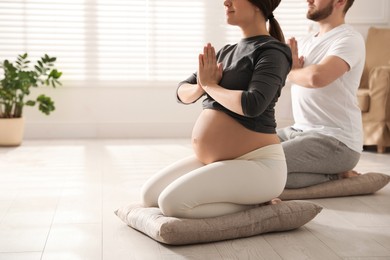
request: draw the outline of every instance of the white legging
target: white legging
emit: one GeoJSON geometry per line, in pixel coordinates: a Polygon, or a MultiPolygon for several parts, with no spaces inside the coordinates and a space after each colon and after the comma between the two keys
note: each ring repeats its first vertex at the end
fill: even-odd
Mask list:
{"type": "Polygon", "coordinates": [[[188,218],[203,218],[219,216],[233,213],[253,207],[258,204],[270,201],[280,195],[285,187],[287,176],[287,168],[283,149],[280,143],[263,147],[232,160],[220,161],[205,165],[198,161],[194,155],[181,160],[163,169],[147,181],[142,188],[141,194],[144,206],[149,207],[159,207],[165,216],[188,218]]]}

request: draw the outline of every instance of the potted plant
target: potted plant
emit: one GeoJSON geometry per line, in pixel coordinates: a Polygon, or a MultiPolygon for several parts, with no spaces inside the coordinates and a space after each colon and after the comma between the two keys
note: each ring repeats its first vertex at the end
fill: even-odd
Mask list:
{"type": "Polygon", "coordinates": [[[31,88],[35,88],[43,86],[50,86],[55,87],[62,84],[58,81],[63,73],[54,68],[56,57],[50,57],[46,54],[38,60],[31,70],[27,52],[22,55],[18,55],[16,63],[12,63],[5,59],[0,66],[4,72],[4,77],[0,82],[0,146],[16,146],[21,144],[23,138],[24,126],[23,110],[25,106],[34,106],[37,104],[40,111],[47,115],[55,109],[54,103],[51,98],[44,95],[39,95],[35,100],[26,98],[31,94],[31,88]]]}

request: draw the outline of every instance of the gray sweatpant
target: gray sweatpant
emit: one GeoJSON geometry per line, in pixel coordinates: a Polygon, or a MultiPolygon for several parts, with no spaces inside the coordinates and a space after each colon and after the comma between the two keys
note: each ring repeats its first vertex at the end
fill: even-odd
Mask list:
{"type": "Polygon", "coordinates": [[[286,188],[301,188],[318,184],[333,180],[338,179],[340,173],[352,170],[357,164],[360,158],[360,153],[350,149],[343,143],[333,137],[318,133],[313,131],[303,132],[287,126],[286,128],[278,129],[277,133],[282,143],[286,159],[288,173],[287,178],[286,188]]]}

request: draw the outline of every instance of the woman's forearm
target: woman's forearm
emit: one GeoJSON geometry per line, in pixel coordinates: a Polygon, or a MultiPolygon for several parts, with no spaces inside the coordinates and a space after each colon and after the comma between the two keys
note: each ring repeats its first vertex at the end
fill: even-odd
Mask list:
{"type": "Polygon", "coordinates": [[[205,92],[204,91],[199,85],[195,84],[190,84],[186,83],[188,84],[183,84],[179,87],[177,92],[178,96],[179,99],[184,103],[185,103],[189,104],[194,102],[200,98],[205,92]]]}
{"type": "Polygon", "coordinates": [[[211,84],[207,86],[204,86],[205,91],[216,101],[223,106],[231,111],[241,115],[244,115],[242,108],[241,98],[242,94],[242,90],[230,90],[223,88],[220,86],[216,84],[211,84]]]}

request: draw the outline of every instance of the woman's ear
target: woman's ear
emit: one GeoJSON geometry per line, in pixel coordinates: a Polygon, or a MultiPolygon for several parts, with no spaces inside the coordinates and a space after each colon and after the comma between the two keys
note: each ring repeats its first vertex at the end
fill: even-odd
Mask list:
{"type": "Polygon", "coordinates": [[[259,7],[255,7],[255,11],[258,12],[262,13],[261,9],[259,7]]]}

